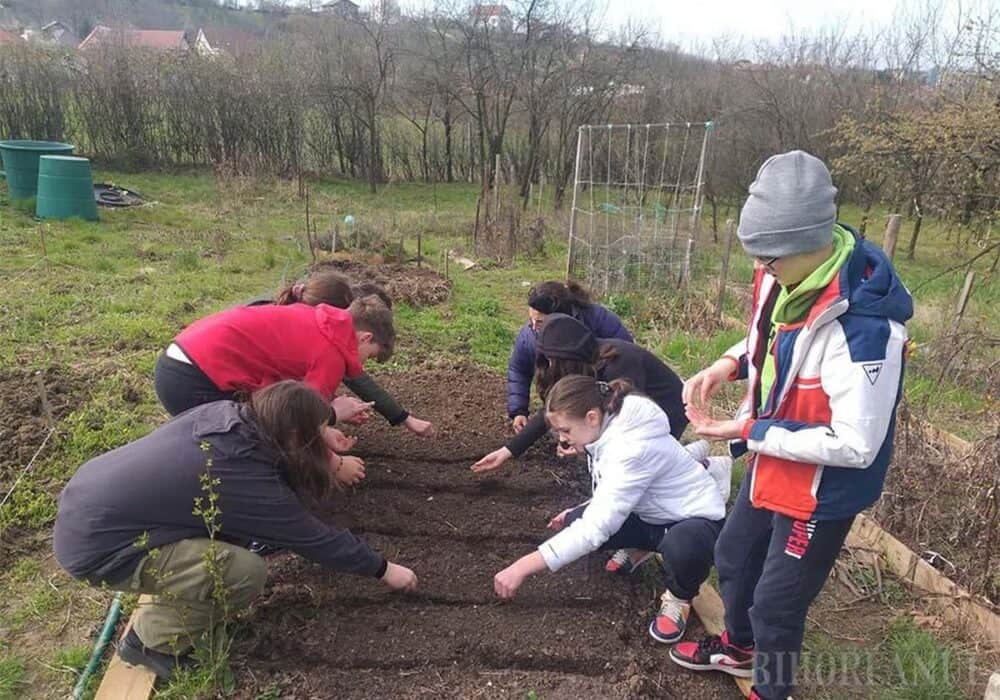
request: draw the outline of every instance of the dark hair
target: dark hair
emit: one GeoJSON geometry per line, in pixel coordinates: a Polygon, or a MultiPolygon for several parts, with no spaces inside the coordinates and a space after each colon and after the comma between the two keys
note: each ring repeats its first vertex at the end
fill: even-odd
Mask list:
{"type": "Polygon", "coordinates": [[[320,304],[324,304],[343,309],[347,309],[357,296],[353,290],[349,279],[344,274],[328,268],[313,271],[304,282],[292,284],[278,293],[273,301],[277,305],[286,305],[296,303],[303,303],[314,306],[320,304]]]}
{"type": "Polygon", "coordinates": [[[376,295],[368,295],[355,300],[348,309],[353,318],[354,327],[356,331],[367,331],[372,333],[373,341],[380,346],[380,351],[376,358],[380,362],[385,362],[392,356],[396,339],[392,310],[376,295]]]}
{"type": "Polygon", "coordinates": [[[535,381],[540,398],[544,401],[548,393],[558,381],[565,377],[573,375],[582,375],[596,378],[608,363],[618,356],[618,350],[611,346],[598,343],[593,356],[588,360],[584,361],[561,358],[549,357],[539,352],[536,353],[535,372],[535,381]]]}
{"type": "Polygon", "coordinates": [[[374,282],[369,281],[365,281],[359,283],[352,288],[354,294],[354,298],[357,299],[367,296],[377,296],[390,310],[393,306],[392,299],[382,286],[374,282]]]}
{"type": "Polygon", "coordinates": [[[286,379],[254,392],[245,405],[251,419],[259,428],[266,440],[280,455],[289,484],[301,498],[319,500],[328,494],[331,485],[327,448],[321,431],[331,416],[331,406],[314,389],[299,381],[286,379]]]}
{"type": "Polygon", "coordinates": [[[543,314],[560,313],[572,315],[575,310],[589,308],[592,304],[589,293],[582,287],[576,283],[571,281],[564,283],[557,281],[547,281],[530,288],[528,305],[543,314]]]}
{"type": "Polygon", "coordinates": [[[552,388],[548,395],[545,406],[546,414],[563,413],[573,418],[583,418],[591,409],[598,409],[605,415],[617,414],[621,409],[625,397],[636,392],[631,382],[625,379],[617,379],[608,383],[586,376],[575,375],[562,378],[552,388]]]}

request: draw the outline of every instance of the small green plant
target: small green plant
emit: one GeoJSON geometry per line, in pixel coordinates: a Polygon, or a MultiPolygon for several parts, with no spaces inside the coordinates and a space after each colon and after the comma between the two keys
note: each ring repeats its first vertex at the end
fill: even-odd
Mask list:
{"type": "Polygon", "coordinates": [[[173,257],[173,268],[177,271],[191,272],[196,271],[201,268],[201,262],[197,253],[190,250],[176,252],[173,257]]]}
{"type": "Polygon", "coordinates": [[[0,659],[0,700],[11,700],[21,696],[19,689],[23,682],[25,671],[24,663],[17,657],[10,656],[0,659]]]}
{"type": "Polygon", "coordinates": [[[219,616],[212,620],[204,638],[190,641],[194,643],[192,655],[196,662],[192,667],[180,669],[171,681],[170,685],[157,695],[162,698],[187,698],[212,696],[231,693],[236,683],[229,664],[232,640],[228,632],[230,617],[229,596],[221,566],[222,554],[216,540],[221,528],[222,512],[218,505],[219,495],[217,488],[222,482],[212,474],[211,444],[204,440],[199,447],[205,454],[205,472],[200,476],[201,488],[204,495],[195,498],[192,513],[203,520],[210,542],[203,556],[203,561],[212,584],[212,598],[219,616]]]}
{"type": "Polygon", "coordinates": [[[113,262],[107,258],[100,258],[95,262],[94,269],[97,272],[114,272],[116,268],[113,262]]]}
{"type": "Polygon", "coordinates": [[[919,628],[909,616],[902,616],[892,623],[888,640],[891,667],[887,675],[893,684],[878,696],[879,700],[960,700],[967,696],[955,684],[963,665],[961,657],[948,647],[939,642],[928,632],[919,628]]]}

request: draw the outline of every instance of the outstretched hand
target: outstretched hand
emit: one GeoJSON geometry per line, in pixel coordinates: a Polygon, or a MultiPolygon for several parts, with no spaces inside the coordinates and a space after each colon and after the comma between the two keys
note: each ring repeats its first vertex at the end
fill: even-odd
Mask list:
{"type": "Polygon", "coordinates": [[[742,437],[742,432],[745,421],[736,419],[718,420],[709,416],[705,410],[692,403],[686,407],[686,414],[690,421],[692,427],[697,434],[708,439],[719,440],[736,439],[742,437]]]}
{"type": "Polygon", "coordinates": [[[328,449],[337,452],[346,452],[352,449],[357,441],[357,437],[349,437],[339,430],[326,426],[323,431],[323,438],[328,449]]]}
{"type": "Polygon", "coordinates": [[[429,421],[423,420],[411,415],[406,418],[404,425],[408,430],[418,436],[428,438],[434,437],[436,433],[435,426],[429,421]]]}
{"type": "Polygon", "coordinates": [[[513,456],[510,450],[506,447],[502,447],[488,454],[475,463],[471,468],[474,473],[482,473],[490,471],[498,468],[505,462],[513,456]]]}
{"type": "Polygon", "coordinates": [[[338,422],[346,422],[356,424],[362,424],[369,416],[374,402],[364,402],[357,398],[345,395],[341,395],[334,398],[332,402],[333,408],[338,422]]]}

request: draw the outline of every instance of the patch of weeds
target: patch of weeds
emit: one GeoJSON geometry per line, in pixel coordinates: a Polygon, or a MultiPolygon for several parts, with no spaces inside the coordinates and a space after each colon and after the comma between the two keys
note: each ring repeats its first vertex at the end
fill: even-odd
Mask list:
{"type": "Polygon", "coordinates": [[[625,295],[617,294],[613,294],[604,299],[603,304],[620,317],[624,318],[630,316],[634,313],[634,305],[632,299],[625,295]]]}
{"type": "Polygon", "coordinates": [[[890,664],[885,677],[891,681],[891,685],[875,696],[879,700],[961,700],[967,696],[955,683],[962,670],[968,667],[961,655],[936,639],[928,632],[917,627],[911,617],[903,616],[892,622],[888,639],[890,664]]]}
{"type": "Polygon", "coordinates": [[[271,270],[276,266],[276,257],[272,251],[268,250],[263,254],[262,259],[262,265],[264,269],[271,270]]]}
{"type": "Polygon", "coordinates": [[[43,623],[51,612],[65,604],[67,596],[65,593],[50,586],[48,582],[43,582],[10,616],[10,621],[14,627],[19,627],[29,621],[43,623]]]}
{"type": "Polygon", "coordinates": [[[8,580],[12,583],[24,583],[36,578],[41,573],[41,566],[39,560],[29,557],[21,557],[10,570],[8,574],[8,580]]]}
{"type": "Polygon", "coordinates": [[[94,271],[108,273],[116,271],[116,267],[110,259],[106,258],[99,258],[94,265],[94,271]]]}
{"type": "Polygon", "coordinates": [[[172,262],[172,266],[175,271],[192,272],[201,269],[201,261],[197,253],[191,250],[186,250],[174,253],[172,262]]]}
{"type": "Polygon", "coordinates": [[[84,243],[91,244],[97,243],[101,241],[101,238],[97,234],[90,232],[92,233],[86,233],[80,236],[78,240],[84,243]]]}
{"type": "Polygon", "coordinates": [[[30,197],[32,198],[12,200],[11,204],[14,210],[33,216],[36,210],[36,198],[30,197]]]}
{"type": "Polygon", "coordinates": [[[92,651],[90,645],[82,644],[58,649],[53,655],[50,664],[58,670],[70,672],[77,675],[84,669],[88,661],[92,651]]]}
{"type": "Polygon", "coordinates": [[[21,696],[19,689],[22,684],[25,673],[25,665],[20,659],[14,656],[9,656],[4,658],[0,659],[0,700],[11,700],[21,696]]]}

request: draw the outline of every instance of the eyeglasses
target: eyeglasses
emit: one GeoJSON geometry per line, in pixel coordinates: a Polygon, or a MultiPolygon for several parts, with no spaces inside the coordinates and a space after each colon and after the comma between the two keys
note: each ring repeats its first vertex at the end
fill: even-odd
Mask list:
{"type": "Polygon", "coordinates": [[[772,268],[773,264],[779,260],[781,256],[776,256],[765,260],[765,259],[756,256],[753,258],[765,268],[772,268]]]}

